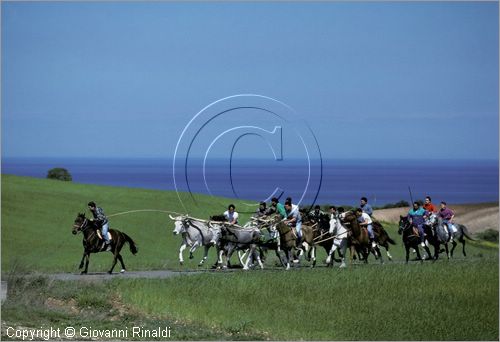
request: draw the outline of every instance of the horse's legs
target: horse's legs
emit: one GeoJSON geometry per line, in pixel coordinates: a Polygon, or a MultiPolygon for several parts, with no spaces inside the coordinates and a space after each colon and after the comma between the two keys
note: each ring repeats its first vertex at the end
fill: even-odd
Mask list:
{"type": "Polygon", "coordinates": [[[84,266],[84,262],[86,254],[86,253],[84,250],[81,261],[79,265],[79,269],[82,269],[84,266]]]}
{"type": "Polygon", "coordinates": [[[246,254],[248,250],[248,256],[246,261],[243,265],[243,269],[245,270],[249,270],[249,266],[251,259],[253,262],[253,256],[255,252],[255,245],[251,245],[251,247],[243,254],[246,254]]]}
{"type": "Polygon", "coordinates": [[[423,260],[421,256],[420,251],[418,247],[418,244],[416,247],[417,259],[421,261],[422,263],[423,261],[423,260]]]}
{"type": "Polygon", "coordinates": [[[88,270],[89,261],[90,255],[90,253],[86,253],[84,254],[85,260],[85,269],[80,273],[83,274],[87,274],[88,270]]]}
{"type": "Polygon", "coordinates": [[[429,247],[428,248],[427,243],[424,248],[425,252],[427,253],[429,261],[431,259],[432,259],[431,253],[429,247]]]}
{"type": "Polygon", "coordinates": [[[312,263],[311,267],[315,267],[316,263],[316,247],[317,246],[313,245],[310,250],[311,252],[312,263]]]}
{"type": "Polygon", "coordinates": [[[225,268],[226,268],[230,267],[231,263],[230,264],[230,259],[232,255],[234,252],[234,246],[230,245],[226,251],[226,263],[225,268]]]}
{"type": "Polygon", "coordinates": [[[180,247],[179,252],[179,259],[180,265],[183,265],[184,260],[183,257],[183,251],[186,249],[187,245],[185,242],[183,242],[180,247]]]}
{"type": "Polygon", "coordinates": [[[450,253],[450,257],[453,258],[453,254],[454,250],[457,245],[457,243],[454,238],[452,241],[452,247],[450,253]]]}
{"type": "Polygon", "coordinates": [[[217,263],[219,269],[222,266],[223,262],[223,257],[224,251],[223,249],[219,249],[217,254],[218,256],[217,263]]]}
{"type": "Polygon", "coordinates": [[[278,258],[279,259],[282,266],[285,267],[286,267],[285,262],[284,264],[283,258],[279,252],[277,248],[275,252],[275,253],[278,258]]]}
{"type": "Polygon", "coordinates": [[[198,241],[194,243],[190,249],[189,259],[193,259],[194,257],[193,252],[194,254],[194,252],[197,248],[199,245],[198,241]]]}
{"type": "Polygon", "coordinates": [[[259,265],[261,269],[264,269],[264,266],[260,256],[260,249],[259,252],[256,253],[257,260],[259,265]]]}
{"type": "Polygon", "coordinates": [[[448,259],[450,259],[450,255],[448,245],[448,243],[443,244],[445,245],[445,249],[446,253],[448,259]]]}
{"type": "Polygon", "coordinates": [[[204,245],[204,255],[202,259],[199,263],[198,266],[202,266],[206,260],[208,255],[208,251],[210,247],[210,245],[206,245],[205,247],[204,245]]]}
{"type": "Polygon", "coordinates": [[[409,261],[410,247],[409,245],[405,243],[406,257],[406,263],[407,265],[409,261]]]}
{"type": "MultiPolygon", "coordinates": [[[[246,249],[248,250],[243,251],[243,255],[239,249],[237,252],[239,261],[241,266],[243,266],[247,263],[244,262],[244,259],[246,255],[250,250],[251,249],[246,249]]],[[[247,257],[247,261],[248,263],[248,259],[247,257]]],[[[250,253],[249,256],[250,258],[250,253]]]]}
{"type": "Polygon", "coordinates": [[[116,266],[117,261],[118,257],[117,259],[118,251],[117,253],[116,249],[113,257],[113,262],[111,268],[108,272],[108,274],[112,274],[112,272],[115,266],[116,266]]]}
{"type": "Polygon", "coordinates": [[[374,248],[375,250],[375,251],[378,256],[379,259],[380,257],[380,261],[381,265],[383,263],[383,259],[382,254],[378,245],[374,248]]]}
{"type": "Polygon", "coordinates": [[[341,259],[341,263],[340,268],[345,268],[346,266],[345,262],[345,258],[347,246],[347,242],[346,240],[342,240],[340,246],[339,253],[339,255],[341,250],[342,252],[341,259]]]}
{"type": "Polygon", "coordinates": [[[301,256],[304,255],[304,252],[307,253],[306,256],[306,260],[309,261],[310,261],[310,256],[309,251],[310,253],[310,247],[308,243],[304,241],[301,245],[301,249],[299,255],[299,260],[301,256]]]}
{"type": "Polygon", "coordinates": [[[334,244],[332,244],[332,246],[328,254],[326,261],[327,265],[328,265],[332,264],[333,266],[332,257],[333,253],[334,253],[337,248],[338,247],[334,244]]]}
{"type": "Polygon", "coordinates": [[[117,257],[121,265],[121,271],[119,272],[123,273],[127,270],[126,269],[125,265],[123,261],[123,259],[120,253],[119,254],[118,252],[117,257]]]}
{"type": "Polygon", "coordinates": [[[465,247],[465,243],[466,243],[464,238],[463,237],[462,235],[462,240],[461,242],[463,246],[463,256],[466,257],[465,247]]]}
{"type": "Polygon", "coordinates": [[[392,261],[392,256],[389,251],[389,246],[388,243],[385,247],[386,251],[386,254],[389,260],[392,261]]]}
{"type": "Polygon", "coordinates": [[[285,251],[286,259],[286,270],[289,270],[290,268],[290,261],[292,258],[292,250],[293,249],[289,248],[285,251]]]}

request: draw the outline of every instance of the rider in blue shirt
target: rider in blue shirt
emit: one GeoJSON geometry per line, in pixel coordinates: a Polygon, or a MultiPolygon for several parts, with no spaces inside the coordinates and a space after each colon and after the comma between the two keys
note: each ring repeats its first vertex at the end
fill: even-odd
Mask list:
{"type": "Polygon", "coordinates": [[[368,203],[368,201],[366,197],[362,197],[360,201],[360,207],[363,211],[363,212],[367,214],[371,217],[373,213],[373,209],[372,208],[368,203]]]}
{"type": "Polygon", "coordinates": [[[422,247],[426,246],[425,245],[424,241],[425,241],[423,224],[424,226],[425,222],[425,219],[429,214],[421,205],[418,201],[413,203],[413,208],[409,210],[408,214],[408,218],[412,224],[414,226],[418,228],[422,247]]]}

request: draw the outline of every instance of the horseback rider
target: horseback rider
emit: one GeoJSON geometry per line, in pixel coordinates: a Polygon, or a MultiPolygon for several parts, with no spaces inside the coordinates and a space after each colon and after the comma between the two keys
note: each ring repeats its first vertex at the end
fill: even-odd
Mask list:
{"type": "Polygon", "coordinates": [[[111,237],[107,235],[109,231],[109,223],[108,219],[104,213],[103,209],[101,207],[97,207],[96,202],[92,201],[88,203],[88,207],[94,217],[94,221],[98,228],[101,228],[101,234],[106,246],[107,246],[107,250],[111,250],[111,237]]]}
{"type": "Polygon", "coordinates": [[[366,226],[366,227],[368,231],[369,238],[372,244],[372,247],[376,247],[374,231],[373,230],[373,226],[372,224],[373,222],[369,214],[363,211],[363,207],[362,209],[361,207],[356,209],[356,216],[358,217],[358,221],[360,226],[366,226]]]}
{"type": "MultiPolygon", "coordinates": [[[[330,219],[330,220],[337,219],[339,218],[339,214],[336,207],[332,205],[332,206],[329,207],[330,219]]],[[[330,235],[333,231],[331,227],[330,226],[330,235]]]]}
{"type": "Polygon", "coordinates": [[[260,202],[259,207],[256,211],[254,215],[254,217],[258,217],[256,218],[267,216],[267,213],[268,211],[266,207],[266,203],[264,202],[260,202]]]}
{"type": "Polygon", "coordinates": [[[321,217],[326,214],[321,210],[321,209],[319,205],[316,205],[313,210],[308,213],[308,218],[313,222],[311,223],[316,223],[320,222],[321,217]]]}
{"type": "Polygon", "coordinates": [[[230,204],[228,207],[228,210],[223,213],[227,220],[230,224],[238,224],[238,214],[235,210],[235,208],[234,204],[230,204]]]}
{"type": "Polygon", "coordinates": [[[368,200],[366,197],[362,197],[360,201],[360,207],[362,210],[362,212],[367,214],[371,217],[373,213],[373,211],[372,207],[368,204],[368,200]]]}
{"type": "Polygon", "coordinates": [[[445,224],[448,231],[448,240],[449,242],[452,238],[452,221],[454,217],[454,212],[450,209],[447,206],[446,202],[442,201],[440,204],[440,209],[438,213],[439,217],[443,220],[444,225],[445,224]]]}
{"type": "Polygon", "coordinates": [[[433,203],[432,204],[431,197],[427,196],[426,196],[424,205],[423,206],[423,207],[429,214],[438,212],[437,211],[437,209],[433,203]]]}
{"type": "Polygon", "coordinates": [[[288,202],[292,203],[291,206],[292,206],[292,210],[296,210],[300,212],[300,209],[298,205],[294,204],[293,204],[292,199],[291,197],[287,197],[286,200],[286,202],[288,202]]]}
{"type": "Polygon", "coordinates": [[[284,207],[283,204],[279,203],[279,202],[278,198],[274,197],[273,197],[271,201],[271,207],[269,208],[270,214],[275,213],[276,213],[280,214],[282,218],[285,218],[286,216],[286,212],[284,207]]]}
{"type": "Polygon", "coordinates": [[[286,214],[284,223],[290,226],[295,229],[297,237],[299,244],[302,237],[301,227],[302,223],[302,221],[301,216],[297,206],[296,205],[294,209],[291,203],[292,202],[287,200],[284,206],[286,214]]]}
{"type": "Polygon", "coordinates": [[[416,201],[413,204],[413,208],[409,210],[408,215],[409,222],[415,227],[417,227],[419,232],[421,244],[422,247],[425,247],[425,235],[424,230],[425,218],[430,214],[421,206],[420,202],[416,201]]]}

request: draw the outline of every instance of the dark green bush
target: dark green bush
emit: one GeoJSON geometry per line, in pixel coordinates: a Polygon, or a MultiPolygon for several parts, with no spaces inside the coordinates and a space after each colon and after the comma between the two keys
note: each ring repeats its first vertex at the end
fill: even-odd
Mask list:
{"type": "Polygon", "coordinates": [[[477,233],[477,237],[483,240],[498,243],[499,241],[499,231],[492,229],[488,229],[484,231],[477,233]]]}
{"type": "Polygon", "coordinates": [[[67,169],[63,168],[52,168],[52,169],[48,171],[47,178],[49,179],[53,179],[65,181],[72,181],[72,177],[67,169]]]}
{"type": "Polygon", "coordinates": [[[404,200],[401,200],[395,203],[391,203],[387,204],[382,207],[384,209],[393,208],[408,207],[410,206],[408,202],[404,200]]]}

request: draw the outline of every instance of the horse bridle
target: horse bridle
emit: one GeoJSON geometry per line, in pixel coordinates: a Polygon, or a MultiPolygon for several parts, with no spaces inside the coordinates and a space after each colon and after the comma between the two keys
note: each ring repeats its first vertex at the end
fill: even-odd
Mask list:
{"type": "Polygon", "coordinates": [[[79,226],[75,224],[74,223],[73,228],[78,228],[77,231],[77,232],[81,232],[83,233],[89,227],[88,224],[89,220],[86,218],[85,218],[82,224],[79,226]]]}

